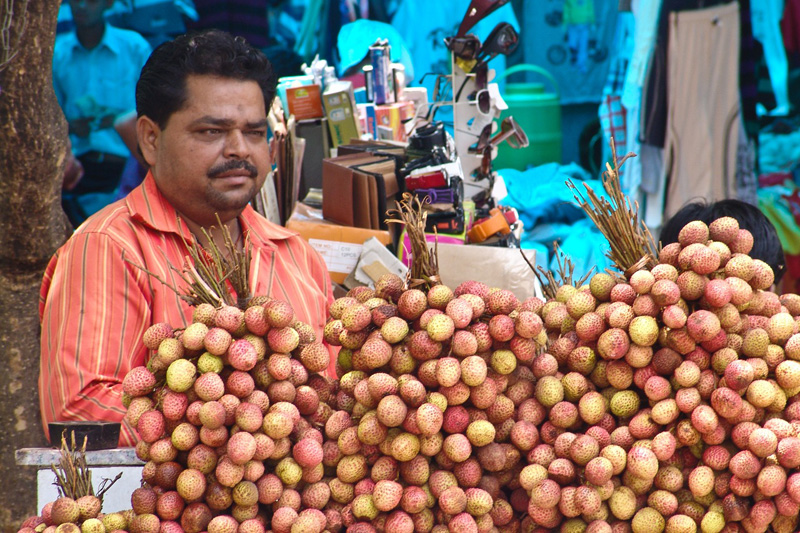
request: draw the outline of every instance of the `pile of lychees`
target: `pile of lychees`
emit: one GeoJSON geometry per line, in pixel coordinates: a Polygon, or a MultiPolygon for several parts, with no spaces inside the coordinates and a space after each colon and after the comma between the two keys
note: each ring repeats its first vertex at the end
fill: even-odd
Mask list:
{"type": "Polygon", "coordinates": [[[425,291],[405,288],[399,277],[385,276],[372,288],[355,289],[332,305],[324,334],[326,342],[342,346],[338,359],[340,381],[332,415],[325,426],[324,464],[336,471],[329,483],[332,497],[347,531],[410,533],[417,531],[508,531],[531,530],[535,525],[527,513],[529,494],[519,480],[529,452],[540,442],[538,427],[547,413],[533,397],[536,379],[530,367],[538,351],[548,340],[540,316],[535,312],[544,302],[535,298],[521,303],[509,290],[492,290],[483,283],[466,282],[454,290],[440,284],[425,291]]]}
{"type": "MultiPolygon", "coordinates": [[[[280,531],[281,515],[287,532],[295,521],[300,528],[309,519],[321,528],[328,522],[321,510],[304,512],[301,520],[276,510],[285,507],[301,509],[301,492],[284,488],[309,486],[302,494],[308,500],[317,489],[309,488],[323,479],[322,450],[323,434],[319,431],[332,411],[326,402],[335,390],[335,383],[322,375],[330,363],[330,350],[317,340],[310,325],[297,321],[290,305],[277,299],[255,297],[245,310],[226,305],[216,308],[206,303],[195,307],[192,324],[179,331],[164,323],[152,325],[144,334],[143,343],[153,354],[147,365],[132,369],[123,380],[124,400],[128,408],[125,419],[141,436],[135,451],[145,463],[142,475],[143,486],[131,494],[131,512],[106,514],[87,533],[102,533],[122,530],[134,533],[201,533],[263,533],[268,529],[280,531]],[[275,506],[276,512],[265,512],[275,506]]],[[[61,524],[55,510],[61,506],[60,499],[44,508],[40,530],[61,524]]]]}
{"type": "Polygon", "coordinates": [[[547,301],[534,297],[521,302],[509,291],[470,281],[456,287],[408,288],[398,276],[384,275],[373,289],[359,286],[332,304],[322,339],[315,339],[311,326],[297,322],[288,304],[258,297],[247,308],[198,306],[191,326],[178,332],[161,323],[148,329],[143,343],[154,352],[148,367],[135,368],[123,383],[130,401],[127,419],[142,436],[136,452],[147,462],[124,529],[133,533],[187,533],[456,532],[675,533],[796,532],[800,507],[800,297],[769,292],[775,278],[768,264],[749,256],[754,237],[727,216],[711,223],[691,222],[680,233],[679,242],[662,248],[656,266],[623,277],[598,272],[582,288],[565,284],[547,301]],[[321,375],[330,363],[328,346],[339,346],[336,381],[321,375]]]}
{"type": "MultiPolygon", "coordinates": [[[[47,503],[43,508],[41,516],[34,516],[26,519],[23,523],[19,533],[40,533],[46,531],[50,533],[99,533],[119,528],[114,526],[114,518],[110,514],[107,518],[101,514],[102,499],[92,494],[82,496],[76,499],[67,496],[63,496],[52,502],[47,503]]],[[[123,526],[125,521],[121,521],[116,523],[123,526]]]]}
{"type": "Polygon", "coordinates": [[[657,266],[633,273],[627,281],[597,273],[586,288],[560,287],[556,298],[539,309],[549,336],[548,352],[534,359],[535,399],[547,414],[540,420],[540,442],[531,452],[519,482],[531,490],[528,514],[543,528],[593,532],[796,532],[800,505],[800,338],[798,327],[800,298],[792,293],[779,297],[769,290],[775,278],[769,265],[749,256],[754,237],[731,217],[723,217],[708,225],[695,220],[681,230],[678,242],[662,248],[657,266]]]}

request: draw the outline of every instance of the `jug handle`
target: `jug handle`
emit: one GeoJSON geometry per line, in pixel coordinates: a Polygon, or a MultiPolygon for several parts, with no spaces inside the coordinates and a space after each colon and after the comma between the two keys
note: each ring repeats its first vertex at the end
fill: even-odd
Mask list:
{"type": "Polygon", "coordinates": [[[536,65],[530,64],[519,64],[508,68],[500,75],[496,78],[499,80],[516,73],[528,71],[537,73],[548,80],[554,89],[556,95],[560,100],[560,88],[555,78],[545,69],[536,65]]]}

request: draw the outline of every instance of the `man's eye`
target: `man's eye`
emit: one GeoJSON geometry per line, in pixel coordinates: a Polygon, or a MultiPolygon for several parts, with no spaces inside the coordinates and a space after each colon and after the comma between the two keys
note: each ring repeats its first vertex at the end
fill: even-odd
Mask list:
{"type": "Polygon", "coordinates": [[[266,131],[262,130],[251,130],[246,133],[249,135],[255,137],[265,137],[266,135],[266,131]]]}
{"type": "Polygon", "coordinates": [[[221,130],[213,128],[211,128],[202,130],[200,132],[206,135],[217,135],[221,133],[221,130]]]}

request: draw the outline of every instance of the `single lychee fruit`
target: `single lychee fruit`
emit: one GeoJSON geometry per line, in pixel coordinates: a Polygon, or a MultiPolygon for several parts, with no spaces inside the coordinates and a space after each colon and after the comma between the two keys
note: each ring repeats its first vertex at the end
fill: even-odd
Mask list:
{"type": "Polygon", "coordinates": [[[126,375],[123,380],[123,392],[133,397],[143,396],[151,392],[156,383],[156,379],[155,375],[142,365],[131,369],[126,375]]]}
{"type": "Polygon", "coordinates": [[[489,293],[487,300],[487,308],[491,314],[496,315],[502,314],[507,315],[519,307],[519,301],[511,291],[504,289],[499,289],[489,293]]]}
{"type": "Polygon", "coordinates": [[[686,247],[691,244],[696,243],[705,244],[709,237],[710,231],[708,226],[703,222],[699,220],[695,220],[688,223],[679,231],[678,241],[682,247],[686,247]]]}
{"type": "Polygon", "coordinates": [[[443,311],[445,310],[448,304],[455,296],[451,288],[441,284],[439,285],[435,285],[429,289],[427,296],[427,302],[429,307],[443,311]]]}
{"type": "Polygon", "coordinates": [[[722,307],[730,301],[732,296],[731,286],[721,279],[711,279],[706,285],[704,291],[704,296],[709,305],[716,307],[722,307]]]}
{"type": "Polygon", "coordinates": [[[608,274],[603,272],[593,275],[590,281],[589,286],[591,294],[599,301],[603,302],[609,300],[610,298],[611,291],[615,283],[613,278],[608,274]]]}
{"type": "Polygon", "coordinates": [[[689,334],[695,341],[700,342],[708,341],[714,338],[719,332],[721,328],[719,318],[713,313],[709,311],[700,309],[690,314],[687,320],[687,330],[689,334]]]}
{"type": "Polygon", "coordinates": [[[728,245],[732,244],[738,238],[739,230],[739,222],[734,218],[729,216],[725,216],[714,220],[708,226],[710,238],[716,241],[720,241],[728,245]]]}

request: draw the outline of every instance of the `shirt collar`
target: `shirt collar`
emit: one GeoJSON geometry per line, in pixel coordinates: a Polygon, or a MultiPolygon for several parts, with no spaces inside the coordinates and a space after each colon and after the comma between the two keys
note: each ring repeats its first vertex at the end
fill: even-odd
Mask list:
{"type": "MultiPolygon", "coordinates": [[[[126,202],[131,218],[147,225],[156,230],[161,232],[178,234],[191,243],[194,239],[187,225],[180,218],[179,214],[163,195],[158,188],[151,172],[148,171],[143,183],[130,192],[126,198],[126,202]]],[[[299,234],[264,219],[248,204],[239,217],[243,230],[247,233],[252,243],[275,249],[274,241],[284,240],[299,234]]]]}
{"type": "MultiPolygon", "coordinates": [[[[98,44],[95,48],[105,47],[115,54],[119,54],[120,52],[119,42],[113,35],[113,27],[107,22],[105,22],[103,36],[98,44]]],[[[80,42],[76,31],[73,32],[74,37],[73,48],[76,48],[86,50],[80,42]]]]}

